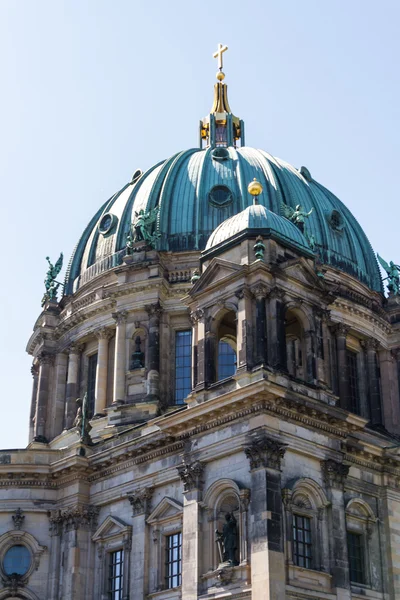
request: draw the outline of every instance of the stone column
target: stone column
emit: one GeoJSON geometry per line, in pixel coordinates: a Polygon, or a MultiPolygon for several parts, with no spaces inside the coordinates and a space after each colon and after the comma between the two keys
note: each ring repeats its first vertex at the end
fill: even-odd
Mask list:
{"type": "Polygon", "coordinates": [[[39,372],[38,366],[35,363],[31,368],[31,373],[33,377],[33,381],[31,402],[29,424],[29,443],[33,440],[34,436],[35,422],[36,407],[38,386],[39,372]]]}
{"type": "Polygon", "coordinates": [[[383,418],[386,429],[391,432],[396,434],[400,428],[400,413],[399,390],[399,378],[398,376],[400,360],[400,350],[390,351],[382,348],[379,353],[381,375],[383,418]]]}
{"type": "Polygon", "coordinates": [[[148,342],[148,372],[146,385],[147,397],[148,400],[159,400],[160,394],[159,386],[160,372],[160,319],[162,311],[162,308],[159,302],[145,306],[149,319],[149,323],[148,327],[149,331],[148,342]]]}
{"type": "Polygon", "coordinates": [[[122,312],[113,313],[113,317],[116,322],[115,358],[114,367],[114,378],[113,401],[114,403],[120,401],[125,401],[126,393],[126,372],[127,368],[126,361],[126,333],[127,311],[120,311],[122,312]]]}
{"type": "Polygon", "coordinates": [[[287,370],[286,359],[285,319],[285,307],[283,302],[284,292],[277,288],[273,288],[267,298],[267,319],[268,361],[270,366],[278,370],[287,370]]]}
{"type": "Polygon", "coordinates": [[[330,572],[333,577],[333,585],[337,590],[337,597],[343,600],[351,599],[348,560],[346,538],[346,526],[344,496],[344,483],[349,471],[349,467],[331,459],[320,462],[323,477],[331,505],[331,512],[329,522],[329,538],[331,543],[330,554],[330,572]]]}
{"type": "Polygon", "coordinates": [[[107,402],[107,384],[108,362],[108,347],[109,341],[113,333],[109,328],[104,327],[95,332],[98,339],[98,353],[96,374],[95,393],[95,405],[94,414],[102,416],[103,417],[107,402]]]}
{"type": "Polygon", "coordinates": [[[285,445],[268,437],[262,430],[249,436],[245,449],[245,453],[250,462],[251,480],[251,500],[250,504],[251,518],[250,533],[252,584],[252,596],[258,600],[279,600],[286,597],[286,580],[283,531],[283,512],[282,505],[280,464],[285,452],[285,445]]]}
{"type": "Polygon", "coordinates": [[[49,516],[50,526],[50,535],[51,541],[49,559],[49,572],[47,584],[47,596],[48,600],[58,600],[60,596],[59,592],[60,580],[61,552],[62,520],[60,512],[56,510],[51,512],[49,516]]]}
{"type": "Polygon", "coordinates": [[[309,330],[304,333],[306,354],[305,361],[306,369],[305,378],[307,382],[312,383],[316,383],[317,376],[316,363],[316,358],[317,336],[315,331],[309,330]]]}
{"type": "Polygon", "coordinates": [[[201,308],[191,312],[190,317],[190,321],[192,325],[192,389],[196,389],[198,385],[204,384],[204,376],[205,374],[204,365],[204,312],[201,308]]]}
{"type": "Polygon", "coordinates": [[[152,487],[147,487],[128,494],[128,498],[133,510],[132,538],[134,542],[132,547],[130,569],[130,598],[137,600],[143,600],[147,597],[148,591],[148,576],[149,570],[148,557],[149,559],[148,537],[146,529],[146,520],[151,508],[151,500],[154,490],[152,487]]]}
{"type": "Polygon", "coordinates": [[[81,344],[72,343],[68,349],[69,356],[68,363],[68,370],[66,390],[65,419],[64,425],[66,430],[72,428],[76,413],[76,400],[79,394],[78,390],[79,374],[80,359],[84,346],[81,344]]]}
{"type": "Polygon", "coordinates": [[[348,409],[349,386],[346,349],[346,340],[350,327],[341,323],[337,324],[332,328],[336,338],[337,360],[338,390],[339,394],[339,406],[344,409],[348,409]]]}
{"type": "Polygon", "coordinates": [[[38,387],[35,418],[34,440],[40,442],[47,443],[46,432],[46,426],[48,406],[49,384],[50,371],[51,367],[54,363],[54,355],[44,352],[43,352],[38,358],[39,362],[39,368],[38,387]]]}
{"type": "Polygon", "coordinates": [[[330,356],[329,339],[330,333],[329,335],[328,323],[330,319],[330,310],[323,310],[321,313],[322,346],[321,352],[322,356],[319,356],[318,365],[318,376],[324,384],[325,383],[328,387],[332,388],[330,362],[331,358],[330,356]]]}
{"type": "Polygon", "coordinates": [[[200,542],[201,538],[201,522],[200,503],[202,499],[202,493],[204,464],[198,461],[190,462],[184,459],[183,463],[177,469],[183,483],[184,505],[183,509],[182,556],[182,597],[186,600],[197,600],[200,592],[200,579],[201,569],[200,554],[201,546],[200,542]]]}
{"type": "Polygon", "coordinates": [[[366,354],[367,378],[368,399],[369,403],[370,421],[372,425],[377,425],[382,424],[382,418],[381,395],[377,351],[379,347],[379,342],[373,338],[369,338],[361,342],[366,354]]]}
{"type": "Polygon", "coordinates": [[[205,383],[206,387],[216,381],[217,377],[216,367],[217,357],[217,340],[216,333],[214,332],[212,327],[214,320],[211,316],[205,316],[205,340],[204,351],[205,373],[205,383]]]}
{"type": "Polygon", "coordinates": [[[246,289],[236,292],[236,297],[239,299],[237,315],[237,371],[244,371],[248,370],[252,367],[253,361],[252,324],[252,297],[250,291],[246,289]]]}
{"type": "Polygon", "coordinates": [[[64,352],[60,352],[56,355],[55,362],[55,376],[54,374],[55,385],[52,415],[52,430],[51,434],[53,438],[61,433],[64,426],[64,421],[66,398],[66,387],[67,371],[68,355],[64,352]]]}
{"type": "Polygon", "coordinates": [[[252,291],[255,298],[256,308],[256,313],[255,346],[256,350],[255,355],[255,365],[267,365],[267,336],[266,313],[266,303],[267,287],[259,283],[252,291]]]}

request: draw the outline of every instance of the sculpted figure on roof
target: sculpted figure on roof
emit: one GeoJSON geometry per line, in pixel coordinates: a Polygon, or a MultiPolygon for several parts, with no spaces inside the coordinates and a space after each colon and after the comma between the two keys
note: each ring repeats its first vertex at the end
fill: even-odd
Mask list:
{"type": "Polygon", "coordinates": [[[387,277],[383,279],[383,281],[388,280],[388,286],[389,294],[394,295],[399,295],[400,283],[400,266],[395,264],[391,260],[389,264],[378,254],[377,255],[378,259],[381,265],[387,273],[387,277]]]}
{"type": "Polygon", "coordinates": [[[296,205],[295,210],[287,204],[282,203],[282,208],[284,216],[293,222],[300,230],[304,235],[305,231],[305,219],[309,217],[313,211],[313,207],[308,213],[303,210],[300,204],[296,205]]]}
{"type": "Polygon", "coordinates": [[[157,219],[159,208],[156,207],[145,213],[144,209],[140,209],[139,212],[135,212],[135,218],[132,224],[133,236],[134,242],[144,241],[148,246],[154,247],[156,240],[160,237],[160,233],[154,232],[154,225],[157,219]]]}
{"type": "Polygon", "coordinates": [[[62,268],[63,262],[63,253],[61,253],[55,265],[51,264],[49,257],[45,257],[48,262],[49,266],[44,282],[46,291],[42,299],[42,307],[48,301],[56,299],[59,286],[62,285],[61,283],[56,281],[56,278],[60,272],[62,268]]]}

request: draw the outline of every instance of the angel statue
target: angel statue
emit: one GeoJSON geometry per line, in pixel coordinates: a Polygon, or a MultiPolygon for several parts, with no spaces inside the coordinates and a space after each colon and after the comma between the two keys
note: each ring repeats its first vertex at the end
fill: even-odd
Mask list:
{"type": "Polygon", "coordinates": [[[399,295],[400,281],[400,266],[395,264],[391,260],[389,264],[381,257],[377,254],[378,261],[386,272],[388,276],[384,278],[383,281],[388,280],[388,285],[389,295],[399,295]]]}
{"type": "Polygon", "coordinates": [[[134,233],[134,242],[144,241],[149,246],[154,247],[156,240],[160,237],[160,233],[152,233],[151,231],[157,219],[159,207],[155,207],[146,213],[142,208],[137,213],[135,210],[135,218],[132,224],[132,229],[134,233]]]}
{"type": "Polygon", "coordinates": [[[44,281],[46,291],[42,299],[42,307],[46,304],[47,301],[56,300],[59,286],[64,284],[55,280],[62,268],[63,262],[63,253],[61,253],[55,265],[51,264],[49,257],[45,257],[49,264],[49,268],[47,272],[46,277],[44,281]]]}
{"type": "Polygon", "coordinates": [[[302,210],[302,206],[300,204],[296,205],[295,210],[290,206],[282,202],[282,209],[285,217],[294,223],[300,230],[304,235],[305,231],[305,219],[309,217],[313,211],[313,207],[308,213],[302,210]]]}
{"type": "Polygon", "coordinates": [[[92,428],[89,421],[88,404],[87,394],[86,392],[82,400],[81,398],[77,398],[76,403],[77,407],[77,411],[75,419],[73,424],[79,436],[81,442],[87,445],[91,445],[92,441],[90,435],[90,431],[92,428]]]}

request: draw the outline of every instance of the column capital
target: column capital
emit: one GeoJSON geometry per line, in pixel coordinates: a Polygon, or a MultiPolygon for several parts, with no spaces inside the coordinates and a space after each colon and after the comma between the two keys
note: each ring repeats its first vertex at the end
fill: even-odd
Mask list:
{"type": "Polygon", "coordinates": [[[32,364],[31,369],[31,374],[33,378],[37,377],[38,375],[38,368],[37,364],[32,364]]]}
{"type": "Polygon", "coordinates": [[[333,333],[334,333],[336,337],[346,337],[348,334],[351,328],[350,326],[343,323],[336,323],[332,325],[331,329],[333,333]]]}
{"type": "Polygon", "coordinates": [[[98,339],[98,340],[105,339],[109,340],[112,336],[114,332],[113,331],[113,330],[107,327],[102,327],[95,331],[95,334],[98,339]]]}
{"type": "Polygon", "coordinates": [[[373,338],[368,338],[360,341],[360,345],[368,352],[369,351],[378,351],[380,346],[380,342],[373,338]]]}
{"type": "Polygon", "coordinates": [[[133,510],[133,516],[135,516],[143,514],[147,516],[149,514],[151,505],[151,501],[154,491],[154,487],[147,487],[135,491],[131,493],[127,496],[133,510]]]}
{"type": "Polygon", "coordinates": [[[205,464],[199,461],[191,463],[184,461],[181,465],[177,467],[178,473],[183,483],[184,487],[184,493],[192,491],[196,489],[201,490],[203,483],[203,478],[202,480],[205,464]]]}
{"type": "Polygon", "coordinates": [[[241,300],[247,297],[247,298],[251,297],[252,294],[248,287],[244,287],[239,289],[235,292],[235,296],[239,299],[237,300],[241,300]]]}
{"type": "Polygon", "coordinates": [[[156,302],[151,304],[145,305],[145,309],[149,317],[149,318],[154,317],[160,317],[162,313],[162,307],[159,301],[156,302]]]}
{"type": "Polygon", "coordinates": [[[324,480],[326,485],[330,487],[336,488],[343,489],[345,481],[347,477],[349,470],[349,466],[343,464],[332,459],[321,461],[321,468],[324,480]]]}
{"type": "Polygon", "coordinates": [[[53,535],[60,535],[63,529],[66,531],[75,530],[83,528],[95,531],[97,524],[98,516],[100,508],[93,505],[78,505],[59,510],[54,510],[49,513],[50,531],[53,535]]]}
{"type": "Polygon", "coordinates": [[[330,321],[331,315],[331,311],[327,309],[316,308],[314,312],[315,316],[320,319],[321,319],[322,322],[327,323],[330,321]]]}
{"type": "Polygon", "coordinates": [[[52,353],[46,352],[44,351],[39,354],[37,358],[40,366],[45,365],[53,365],[55,360],[55,355],[52,353]]]}
{"type": "Polygon", "coordinates": [[[257,283],[256,285],[251,288],[251,292],[256,299],[262,299],[266,297],[269,293],[269,288],[265,285],[262,283],[257,283]]]}
{"type": "Polygon", "coordinates": [[[112,314],[112,318],[116,321],[117,325],[124,324],[127,322],[128,314],[129,313],[125,310],[123,310],[121,311],[113,312],[112,314]]]}
{"type": "Polygon", "coordinates": [[[400,362],[400,348],[390,349],[391,356],[394,357],[392,358],[400,362]]]}
{"type": "Polygon", "coordinates": [[[203,309],[199,308],[191,312],[189,318],[192,325],[193,326],[197,324],[197,322],[201,321],[205,318],[205,313],[203,309]]]}
{"type": "Polygon", "coordinates": [[[85,344],[76,342],[72,342],[68,347],[67,350],[68,354],[73,354],[78,355],[82,354],[83,350],[84,350],[85,344]]]}
{"type": "Polygon", "coordinates": [[[254,435],[249,436],[248,445],[245,446],[244,451],[246,456],[250,462],[250,469],[253,470],[262,467],[280,470],[281,462],[286,450],[286,445],[267,436],[265,432],[261,432],[254,435]]]}
{"type": "Polygon", "coordinates": [[[269,291],[268,296],[269,298],[274,299],[283,300],[285,296],[285,291],[277,287],[274,287],[269,291]]]}

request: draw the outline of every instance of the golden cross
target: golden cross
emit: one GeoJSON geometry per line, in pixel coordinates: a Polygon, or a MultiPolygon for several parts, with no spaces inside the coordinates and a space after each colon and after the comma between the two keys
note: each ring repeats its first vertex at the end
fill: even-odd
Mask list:
{"type": "Polygon", "coordinates": [[[228,50],[228,47],[219,43],[218,46],[218,50],[213,55],[214,58],[218,58],[218,66],[219,70],[222,70],[223,66],[223,53],[228,50]]]}

